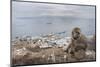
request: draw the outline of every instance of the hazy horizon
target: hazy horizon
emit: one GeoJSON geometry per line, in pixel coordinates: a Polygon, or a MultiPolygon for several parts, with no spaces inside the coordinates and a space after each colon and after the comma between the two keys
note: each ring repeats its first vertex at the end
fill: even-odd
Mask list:
{"type": "Polygon", "coordinates": [[[40,34],[47,34],[53,32],[53,33],[57,33],[65,31],[66,32],[66,36],[70,36],[71,32],[71,30],[75,27],[80,27],[82,31],[85,35],[88,35],[95,34],[95,7],[93,6],[86,6],[72,5],[68,5],[54,4],[38,3],[22,2],[17,2],[13,1],[12,4],[12,37],[28,35],[33,36],[38,36],[40,34]]]}

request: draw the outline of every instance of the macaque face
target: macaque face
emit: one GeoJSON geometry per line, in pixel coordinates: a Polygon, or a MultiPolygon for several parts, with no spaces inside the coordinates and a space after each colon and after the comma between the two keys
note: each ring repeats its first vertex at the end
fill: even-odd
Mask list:
{"type": "Polygon", "coordinates": [[[72,35],[73,39],[78,40],[76,39],[80,38],[81,34],[80,28],[74,28],[72,32],[72,35]]]}

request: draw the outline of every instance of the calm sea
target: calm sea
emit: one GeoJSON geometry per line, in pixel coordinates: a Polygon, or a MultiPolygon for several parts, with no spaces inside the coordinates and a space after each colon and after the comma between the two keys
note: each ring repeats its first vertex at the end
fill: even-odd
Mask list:
{"type": "MultiPolygon", "coordinates": [[[[70,36],[71,34],[72,29],[75,27],[80,27],[82,31],[82,33],[84,33],[86,35],[91,35],[95,34],[95,18],[90,18],[88,17],[87,19],[87,15],[83,17],[77,17],[77,14],[75,15],[68,16],[64,15],[66,16],[62,15],[63,16],[57,15],[58,16],[54,15],[55,16],[48,15],[38,16],[34,16],[33,11],[34,12],[35,9],[34,8],[32,13],[32,10],[30,10],[35,7],[30,8],[26,7],[24,7],[25,3],[24,6],[23,4],[18,5],[18,3],[14,2],[13,5],[12,10],[13,8],[12,15],[12,38],[15,38],[17,36],[22,36],[26,35],[31,36],[39,36],[41,34],[46,34],[53,33],[60,34],[66,36],[70,36]],[[29,12],[31,14],[33,15],[28,15],[27,17],[26,12],[27,10],[27,14],[29,12]],[[21,5],[23,5],[22,7],[21,5]],[[19,9],[19,13],[18,11],[19,9]]],[[[81,10],[82,12],[81,8],[79,11],[78,9],[76,12],[78,11],[79,12],[81,10]]],[[[86,12],[83,13],[89,12],[88,8],[86,12]]],[[[27,4],[28,7],[31,4],[27,4]]],[[[44,7],[43,9],[46,10],[44,7]]],[[[41,7],[39,8],[42,9],[41,7]]],[[[92,14],[91,11],[90,13],[92,14]]],[[[80,13],[79,15],[81,15],[80,13]]],[[[37,10],[38,12],[38,9],[37,10]]],[[[66,11],[67,13],[67,10],[66,11]]],[[[47,11],[46,12],[47,14],[47,11]]]]}

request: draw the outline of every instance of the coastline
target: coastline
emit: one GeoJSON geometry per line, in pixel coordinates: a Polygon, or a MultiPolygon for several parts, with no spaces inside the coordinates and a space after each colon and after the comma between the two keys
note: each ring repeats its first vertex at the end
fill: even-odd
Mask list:
{"type": "MultiPolygon", "coordinates": [[[[91,50],[88,50],[84,53],[86,53],[86,57],[84,59],[78,60],[70,56],[72,55],[68,54],[65,52],[67,48],[71,42],[71,37],[62,37],[57,35],[49,34],[48,35],[35,37],[28,36],[23,38],[15,37],[17,38],[13,41],[12,42],[12,60],[14,65],[19,65],[34,64],[42,64],[55,63],[59,63],[66,62],[64,63],[71,62],[86,61],[91,61],[95,60],[95,51],[91,50]]],[[[88,38],[89,42],[91,40],[91,36],[89,36],[88,38]]],[[[81,57],[80,54],[77,54],[78,57],[81,57]]]]}

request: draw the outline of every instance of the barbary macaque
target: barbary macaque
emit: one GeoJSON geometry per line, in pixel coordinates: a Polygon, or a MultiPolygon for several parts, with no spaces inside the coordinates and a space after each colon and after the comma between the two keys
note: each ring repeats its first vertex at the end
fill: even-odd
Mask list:
{"type": "Polygon", "coordinates": [[[87,39],[81,32],[80,28],[77,27],[73,29],[72,32],[72,39],[71,37],[72,42],[70,44],[67,49],[67,53],[69,53],[74,57],[77,59],[81,59],[85,57],[85,53],[87,48],[87,39]]]}

